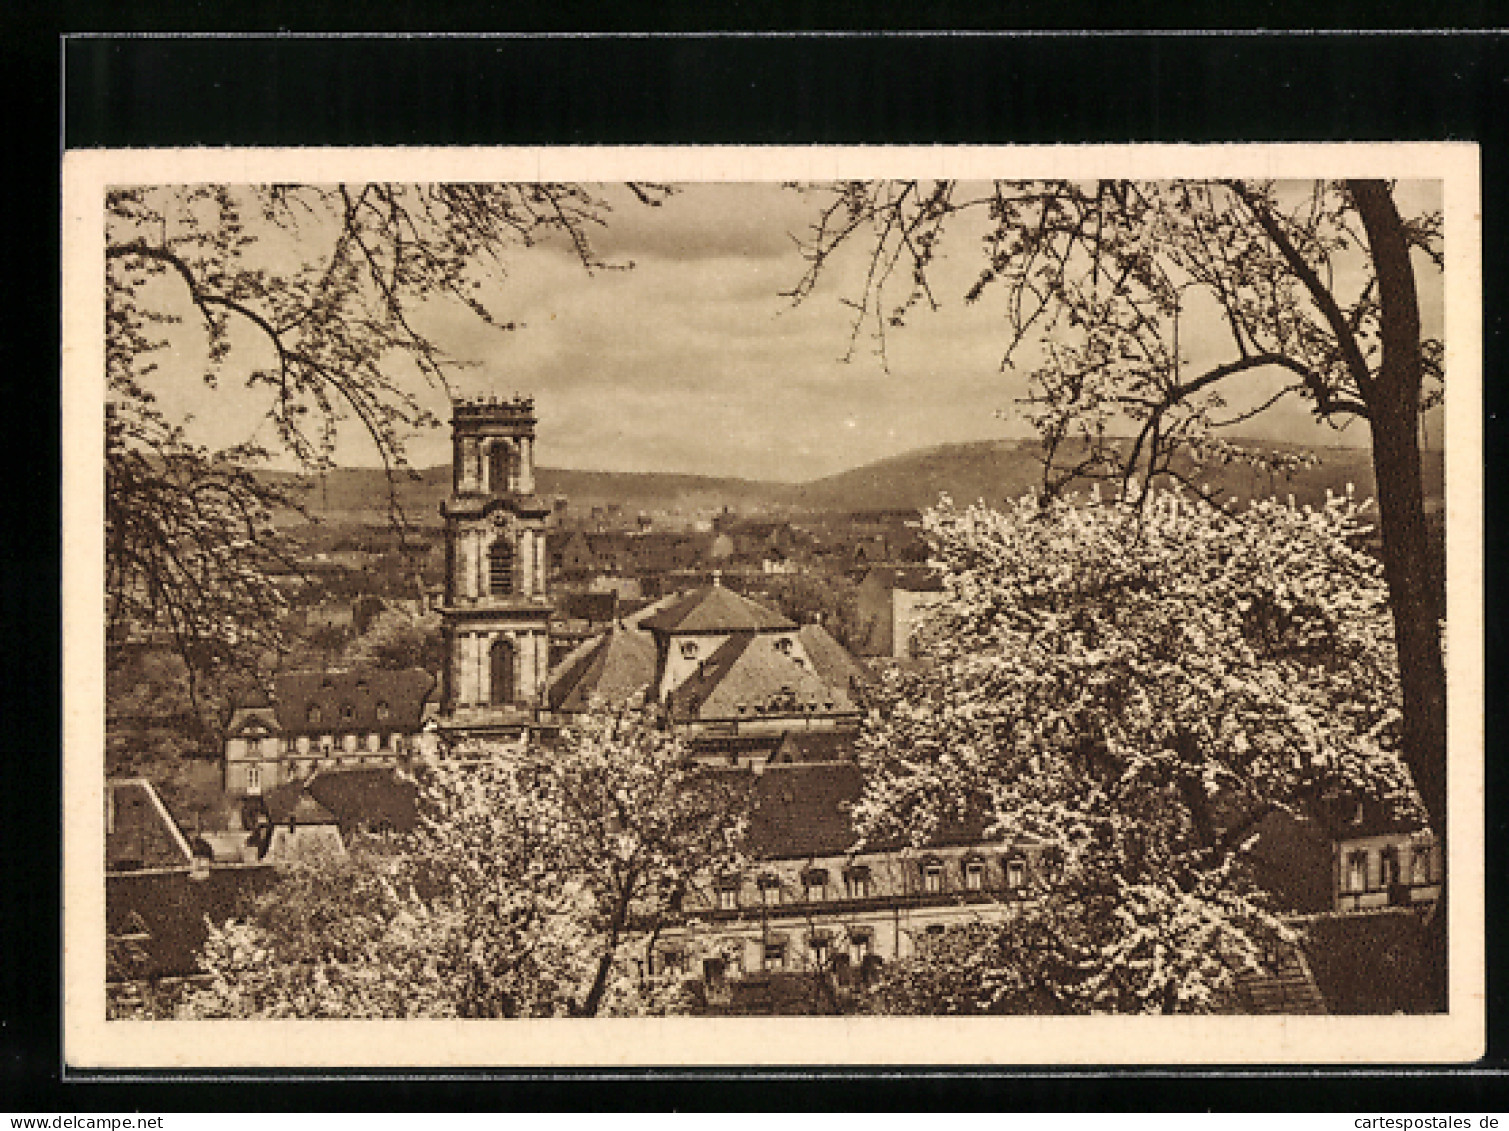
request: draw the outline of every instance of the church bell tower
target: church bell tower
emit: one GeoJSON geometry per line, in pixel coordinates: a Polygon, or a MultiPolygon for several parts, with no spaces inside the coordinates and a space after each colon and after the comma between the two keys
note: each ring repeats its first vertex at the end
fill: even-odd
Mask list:
{"type": "Polygon", "coordinates": [[[534,493],[534,407],[532,398],[480,398],[453,402],[453,489],[441,506],[445,530],[446,569],[444,602],[441,609],[447,660],[442,682],[441,729],[454,735],[510,736],[528,729],[535,719],[548,673],[550,605],[547,594],[546,520],[551,508],[534,493]]]}

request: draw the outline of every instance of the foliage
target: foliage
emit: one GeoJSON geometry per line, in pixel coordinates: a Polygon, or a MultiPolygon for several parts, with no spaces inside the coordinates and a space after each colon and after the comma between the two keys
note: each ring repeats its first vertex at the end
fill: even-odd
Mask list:
{"type": "Polygon", "coordinates": [[[820,622],[838,642],[847,648],[854,648],[860,640],[857,594],[857,583],[845,575],[836,573],[811,574],[799,573],[784,576],[774,575],[760,579],[759,585],[785,616],[798,623],[820,622]]]}
{"type": "MultiPolygon", "coordinates": [[[[550,184],[310,185],[118,187],[106,195],[106,547],[109,639],[113,654],[135,637],[162,634],[187,662],[191,689],[283,642],[277,620],[285,602],[269,575],[289,565],[292,549],[272,523],[272,514],[298,502],[272,480],[250,470],[273,452],[250,443],[216,453],[194,444],[152,390],[154,370],[171,345],[168,328],[189,312],[204,332],[207,387],[231,378],[261,397],[276,449],[312,471],[330,468],[343,422],[367,434],[389,475],[391,515],[403,527],[393,483],[405,468],[405,435],[436,423],[407,371],[444,390],[451,362],[414,319],[426,302],[453,302],[499,330],[510,326],[486,306],[487,287],[511,251],[547,240],[564,240],[588,268],[604,266],[591,250],[590,229],[603,222],[607,204],[581,187],[550,184]]],[[[658,204],[660,189],[634,188],[641,200],[658,204]]]]}
{"type": "Polygon", "coordinates": [[[212,983],[189,999],[182,1015],[255,1017],[553,1016],[685,1011],[691,1004],[684,976],[650,971],[645,960],[661,926],[679,918],[680,900],[692,878],[735,858],[729,829],[738,830],[734,796],[697,775],[677,742],[633,716],[599,715],[552,747],[475,742],[421,773],[421,824],[414,834],[385,846],[360,845],[345,859],[305,862],[247,920],[212,928],[203,959],[212,983]]]}
{"type": "MultiPolygon", "coordinates": [[[[1078,476],[1154,479],[1175,473],[1170,458],[1181,447],[1194,446],[1219,460],[1268,462],[1276,453],[1236,449],[1211,434],[1255,415],[1283,396],[1305,397],[1324,420],[1370,415],[1365,402],[1380,352],[1382,309],[1377,271],[1348,270],[1368,258],[1369,243],[1353,184],[1343,182],[1141,181],[994,182],[974,195],[954,182],[863,182],[832,188],[804,249],[809,268],[791,294],[801,299],[812,293],[827,262],[843,244],[868,235],[870,272],[854,302],[853,341],[868,326],[883,353],[886,335],[920,305],[937,306],[931,282],[946,232],[970,212],[984,216],[983,264],[964,299],[972,304],[997,297],[1004,320],[1003,365],[1011,367],[1034,346],[1043,346],[1030,371],[1025,411],[1047,442],[1049,484],[1059,488],[1078,476]],[[1220,322],[1229,334],[1229,357],[1196,372],[1185,372],[1178,337],[1178,316],[1190,306],[1220,322]],[[1247,412],[1225,412],[1242,376],[1261,369],[1283,370],[1290,381],[1271,401],[1247,412]]],[[[1405,221],[1406,241],[1441,266],[1441,216],[1434,212],[1405,221]]],[[[1440,402],[1442,343],[1424,341],[1427,382],[1421,404],[1440,402]]]]}
{"type": "Polygon", "coordinates": [[[1377,562],[1351,544],[1363,531],[1363,508],[1350,497],[1332,497],[1324,509],[1297,508],[1269,500],[1231,517],[1178,492],[1154,491],[1136,502],[1025,499],[1003,511],[944,503],[924,519],[947,587],[924,630],[925,670],[890,673],[877,693],[881,712],[860,741],[870,783],[856,816],[868,835],[902,832],[921,845],[942,818],[963,818],[971,799],[986,797],[1000,833],[1050,842],[1063,854],[1063,876],[1048,899],[1004,928],[1003,942],[962,939],[962,944],[1012,963],[977,986],[990,1006],[1025,1007],[1045,996],[1058,1008],[1187,1010],[1207,1008],[1280,929],[1260,892],[1249,891],[1236,854],[1242,828],[1273,804],[1310,812],[1364,801],[1404,820],[1422,816],[1398,752],[1399,695],[1385,591],[1377,562]],[[1047,946],[1046,966],[1012,957],[1047,946]]]}
{"type": "Polygon", "coordinates": [[[437,674],[446,662],[438,612],[421,613],[401,605],[389,605],[373,617],[365,632],[352,641],[342,657],[341,666],[352,669],[367,668],[398,670],[420,667],[437,674]]]}
{"type": "Polygon", "coordinates": [[[855,311],[849,350],[868,326],[884,359],[886,335],[918,306],[937,306],[932,280],[950,231],[966,213],[983,217],[983,264],[963,298],[970,303],[993,301],[1003,320],[1003,368],[1027,367],[1028,389],[1021,408],[1044,440],[1044,488],[1051,495],[1086,477],[1130,485],[1178,481],[1203,494],[1174,458],[1182,453],[1212,466],[1240,462],[1290,471],[1285,454],[1242,449],[1219,436],[1286,397],[1300,397],[1320,419],[1336,427],[1354,416],[1367,420],[1372,438],[1383,558],[1390,592],[1403,694],[1403,749],[1437,829],[1445,829],[1445,679],[1438,622],[1444,614],[1431,576],[1419,451],[1420,413],[1442,399],[1443,344],[1422,334],[1416,262],[1443,267],[1441,214],[1400,215],[1396,186],[1382,181],[1255,182],[1232,180],[993,182],[977,193],[953,182],[853,182],[829,187],[803,250],[808,268],[790,293],[798,302],[812,294],[839,249],[858,243],[868,265],[859,293],[845,299],[855,311]],[[1221,354],[1187,369],[1180,337],[1181,315],[1222,329],[1221,354]],[[1252,382],[1260,373],[1284,379],[1272,396],[1254,396],[1252,382]]]}

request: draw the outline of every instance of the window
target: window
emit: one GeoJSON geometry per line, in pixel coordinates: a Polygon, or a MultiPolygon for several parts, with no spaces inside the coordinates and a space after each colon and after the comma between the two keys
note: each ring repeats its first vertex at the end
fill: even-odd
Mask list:
{"type": "Polygon", "coordinates": [[[864,962],[873,952],[873,935],[867,931],[851,933],[849,943],[849,955],[851,963],[857,967],[862,966],[864,962]]]}
{"type": "Polygon", "coordinates": [[[1057,883],[1063,880],[1065,868],[1065,860],[1063,851],[1055,846],[1047,850],[1042,857],[1042,862],[1050,882],[1057,883]]]}
{"type": "Polygon", "coordinates": [[[1426,847],[1417,847],[1412,851],[1411,864],[1411,883],[1417,885],[1424,885],[1430,883],[1430,849],[1426,847]]]}
{"type": "Polygon", "coordinates": [[[845,881],[847,894],[850,899],[865,899],[870,897],[871,891],[871,878],[869,868],[862,866],[848,870],[845,875],[845,881]]]}
{"type": "Polygon", "coordinates": [[[400,733],[396,733],[392,735],[390,740],[391,748],[395,754],[402,754],[406,748],[406,739],[404,735],[400,733]]]}
{"type": "Polygon", "coordinates": [[[492,644],[490,652],[490,677],[489,699],[492,704],[497,705],[514,703],[517,675],[514,644],[508,638],[499,638],[492,644]]]}
{"type": "Polygon", "coordinates": [[[1022,857],[1012,857],[1007,860],[1006,869],[1007,887],[1013,890],[1018,890],[1024,887],[1026,883],[1026,860],[1022,857]]]}
{"type": "Polygon", "coordinates": [[[342,721],[349,722],[354,720],[356,716],[354,705],[347,703],[342,705],[340,712],[340,717],[342,721]]]}
{"type": "Polygon", "coordinates": [[[780,885],[778,877],[772,874],[765,874],[760,877],[758,883],[761,892],[762,902],[768,906],[778,904],[780,900],[780,885]]]}
{"type": "Polygon", "coordinates": [[[376,706],[376,716],[379,721],[388,721],[391,717],[391,709],[389,705],[386,701],[380,701],[376,706]]]}
{"type": "Polygon", "coordinates": [[[378,751],[381,747],[382,743],[381,737],[376,733],[369,733],[367,741],[367,746],[369,751],[374,752],[378,751]]]}
{"type": "Polygon", "coordinates": [[[826,894],[827,872],[821,869],[812,869],[803,874],[805,901],[812,902],[818,902],[823,900],[826,894]]]}
{"type": "Polygon", "coordinates": [[[981,891],[984,887],[985,866],[982,860],[971,860],[965,863],[965,888],[970,891],[981,891]]]}
{"type": "Polygon", "coordinates": [[[1400,865],[1398,851],[1394,848],[1385,848],[1380,854],[1380,886],[1386,889],[1391,888],[1400,882],[1400,865]]]}
{"type": "Polygon", "coordinates": [[[257,794],[261,792],[262,784],[262,774],[261,767],[257,765],[248,765],[246,771],[246,784],[247,792],[251,794],[257,794]]]}
{"type": "Polygon", "coordinates": [[[777,651],[784,655],[791,655],[793,650],[793,642],[791,638],[787,637],[781,637],[775,643],[775,647],[777,651]]]}
{"type": "Polygon", "coordinates": [[[1357,851],[1349,854],[1348,858],[1347,879],[1347,890],[1354,892],[1363,892],[1367,889],[1368,855],[1366,851],[1357,851]]]}
{"type": "Polygon", "coordinates": [[[312,725],[320,725],[323,721],[323,713],[321,709],[318,705],[313,705],[308,708],[307,715],[308,722],[312,725]]]}
{"type": "Polygon", "coordinates": [[[763,950],[763,968],[767,971],[776,971],[785,969],[786,957],[786,943],[778,939],[765,942],[763,950]]]}
{"type": "Polygon", "coordinates": [[[252,758],[260,758],[262,755],[262,739],[259,737],[252,737],[246,740],[246,744],[248,756],[252,758]]]}
{"type": "Polygon", "coordinates": [[[942,893],[944,884],[944,868],[941,862],[936,860],[923,863],[922,871],[924,892],[930,894],[942,893]]]}
{"type": "Polygon", "coordinates": [[[698,655],[699,649],[697,641],[688,640],[680,642],[680,653],[683,659],[690,660],[695,660],[698,655]]]}
{"type": "Polygon", "coordinates": [[[825,933],[812,933],[808,939],[808,948],[814,966],[819,969],[825,968],[829,964],[831,937],[825,933]]]}
{"type": "Polygon", "coordinates": [[[330,734],[323,734],[319,736],[319,748],[321,752],[327,754],[333,751],[334,747],[334,736],[330,734]]]}
{"type": "Polygon", "coordinates": [[[685,956],[683,952],[678,950],[665,950],[660,953],[660,972],[666,974],[680,974],[685,972],[685,956]]]}
{"type": "Polygon", "coordinates": [[[514,589],[513,567],[514,563],[514,550],[509,540],[505,534],[495,539],[489,550],[489,593],[495,596],[504,596],[512,594],[514,589]]]}

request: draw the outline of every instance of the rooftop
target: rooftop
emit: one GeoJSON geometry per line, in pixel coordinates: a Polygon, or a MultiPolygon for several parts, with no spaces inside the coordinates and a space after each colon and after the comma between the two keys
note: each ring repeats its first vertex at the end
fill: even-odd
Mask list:
{"type": "Polygon", "coordinates": [[[552,674],[546,692],[548,705],[553,711],[584,712],[595,697],[612,704],[620,704],[646,689],[654,678],[655,652],[652,638],[642,630],[615,625],[608,631],[573,651],[552,674]]]}
{"type": "Polygon", "coordinates": [[[794,653],[781,649],[785,639],[749,630],[732,633],[693,674],[671,692],[669,702],[674,720],[756,718],[762,715],[796,715],[829,716],[857,711],[845,685],[833,686],[794,653]]]}
{"type": "Polygon", "coordinates": [[[694,590],[674,600],[654,615],[642,621],[642,626],[652,632],[690,634],[695,633],[718,634],[743,631],[760,632],[790,631],[797,625],[784,616],[723,586],[715,580],[713,585],[694,590]]]}
{"type": "Polygon", "coordinates": [[[274,679],[275,714],[278,726],[287,733],[323,733],[341,730],[374,732],[391,731],[416,732],[421,726],[424,706],[436,686],[434,677],[424,669],[374,670],[287,673],[274,679]]]}
{"type": "Polygon", "coordinates": [[[110,809],[106,838],[106,870],[128,870],[185,867],[191,863],[192,853],[184,834],[173,819],[152,784],[143,778],[113,780],[107,783],[107,804],[110,809]]]}

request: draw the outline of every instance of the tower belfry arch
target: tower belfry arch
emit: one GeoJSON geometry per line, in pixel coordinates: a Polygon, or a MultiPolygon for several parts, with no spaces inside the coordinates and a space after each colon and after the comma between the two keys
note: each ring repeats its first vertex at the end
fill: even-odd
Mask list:
{"type": "Polygon", "coordinates": [[[447,660],[442,681],[441,729],[453,735],[514,735],[536,724],[548,672],[551,605],[548,598],[545,535],[550,506],[535,494],[533,465],[535,421],[533,399],[516,396],[509,400],[492,397],[455,401],[452,406],[453,490],[440,507],[445,526],[446,573],[442,620],[447,660]]]}

